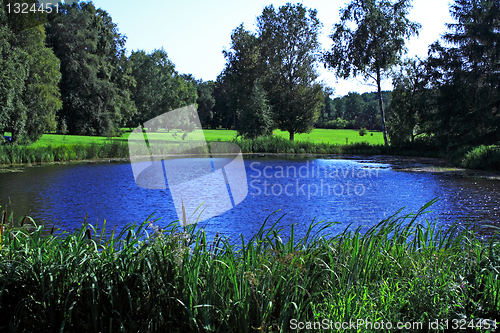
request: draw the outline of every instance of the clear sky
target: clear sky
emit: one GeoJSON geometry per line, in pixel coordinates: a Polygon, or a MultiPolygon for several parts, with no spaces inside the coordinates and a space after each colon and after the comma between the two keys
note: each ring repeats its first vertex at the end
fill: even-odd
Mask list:
{"type": "MultiPolygon", "coordinates": [[[[179,73],[192,74],[196,79],[215,80],[218,74],[223,70],[225,62],[222,51],[229,48],[232,30],[242,23],[246,29],[254,31],[256,19],[262,12],[263,8],[271,4],[276,8],[288,2],[297,3],[293,1],[261,0],[176,0],[139,2],[130,0],[94,0],[94,4],[108,12],[118,26],[119,32],[127,36],[127,51],[143,49],[147,52],[162,48],[167,52],[179,73]]],[[[429,44],[437,40],[446,30],[445,23],[452,23],[448,0],[414,0],[409,18],[421,24],[422,28],[418,38],[412,38],[407,44],[409,51],[408,56],[426,57],[429,44]]],[[[331,41],[328,37],[334,24],[339,22],[339,10],[351,1],[341,0],[304,0],[299,2],[308,8],[315,8],[318,12],[318,17],[323,24],[322,34],[320,40],[324,49],[330,49],[331,41]]],[[[362,78],[347,81],[337,80],[332,72],[322,69],[320,79],[335,90],[334,96],[342,96],[351,91],[364,92],[376,90],[374,86],[363,84],[362,78]]],[[[390,80],[385,81],[384,89],[392,89],[390,80]]]]}

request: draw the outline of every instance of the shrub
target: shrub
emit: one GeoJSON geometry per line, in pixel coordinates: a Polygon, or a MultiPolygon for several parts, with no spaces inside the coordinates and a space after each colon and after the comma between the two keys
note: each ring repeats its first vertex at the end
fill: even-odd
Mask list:
{"type": "Polygon", "coordinates": [[[500,170],[500,146],[490,145],[492,146],[486,146],[482,145],[471,150],[466,153],[462,160],[461,165],[466,168],[486,170],[500,170]]]}
{"type": "Polygon", "coordinates": [[[361,136],[365,136],[363,135],[367,134],[367,129],[363,127],[361,129],[360,127],[359,134],[361,136]]]}

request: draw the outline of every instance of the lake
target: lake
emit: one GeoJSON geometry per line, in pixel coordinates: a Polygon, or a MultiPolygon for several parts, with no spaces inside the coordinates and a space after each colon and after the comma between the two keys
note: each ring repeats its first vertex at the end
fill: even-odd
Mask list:
{"type": "MultiPolygon", "coordinates": [[[[348,159],[312,159],[245,158],[244,163],[248,187],[245,198],[238,204],[231,198],[233,208],[198,224],[206,228],[207,236],[212,237],[218,232],[237,241],[242,233],[246,240],[256,233],[266,218],[272,223],[280,219],[277,225],[288,235],[292,224],[296,224],[297,235],[303,235],[313,220],[339,222],[327,231],[336,234],[348,227],[365,229],[376,224],[404,207],[403,213],[415,212],[425,204],[435,198],[440,198],[431,208],[432,212],[424,215],[430,220],[438,218],[439,223],[446,225],[454,221],[464,222],[469,217],[478,226],[484,229],[485,225],[500,225],[499,203],[500,199],[500,181],[475,178],[457,177],[450,173],[436,172],[408,172],[397,168],[397,164],[389,159],[352,157],[348,159]]],[[[79,227],[87,214],[89,223],[101,225],[105,218],[109,229],[116,225],[120,228],[128,223],[145,221],[152,213],[156,219],[162,217],[157,223],[161,227],[178,219],[173,196],[167,185],[167,189],[146,189],[136,185],[130,162],[90,163],[92,162],[7,168],[0,173],[0,206],[12,209],[17,219],[27,213],[38,221],[42,220],[50,226],[55,222],[57,227],[69,231],[79,227]]],[[[186,170],[195,163],[187,159],[180,159],[179,170],[186,170]]],[[[212,166],[224,161],[214,158],[212,166]]],[[[190,197],[185,197],[187,205],[190,197]]]]}

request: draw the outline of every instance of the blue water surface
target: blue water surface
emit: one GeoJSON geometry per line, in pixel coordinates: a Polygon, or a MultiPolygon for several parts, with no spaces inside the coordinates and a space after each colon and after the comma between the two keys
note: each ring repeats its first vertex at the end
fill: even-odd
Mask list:
{"type": "MultiPolygon", "coordinates": [[[[375,160],[319,159],[295,159],[253,158],[244,160],[247,177],[248,194],[241,203],[220,215],[201,222],[209,237],[213,237],[217,232],[238,242],[241,233],[247,240],[255,234],[267,217],[270,225],[279,220],[277,226],[283,229],[284,235],[289,235],[293,223],[298,237],[304,235],[312,221],[340,222],[329,227],[328,231],[333,234],[341,233],[346,227],[366,229],[389,217],[403,208],[402,214],[415,212],[432,199],[439,198],[438,202],[431,207],[432,212],[424,215],[429,220],[437,219],[443,225],[456,221],[464,221],[469,217],[478,225],[500,224],[498,205],[500,201],[500,181],[454,177],[447,174],[426,172],[405,172],[394,169],[391,163],[380,163],[375,160]]],[[[170,190],[146,189],[136,186],[130,162],[112,162],[108,163],[82,163],[59,165],[45,165],[21,168],[18,172],[0,172],[0,205],[10,207],[18,217],[28,214],[35,219],[68,231],[79,228],[87,215],[87,222],[102,225],[105,218],[109,229],[113,226],[122,227],[129,223],[161,218],[156,224],[161,228],[178,219],[170,190]]]]}

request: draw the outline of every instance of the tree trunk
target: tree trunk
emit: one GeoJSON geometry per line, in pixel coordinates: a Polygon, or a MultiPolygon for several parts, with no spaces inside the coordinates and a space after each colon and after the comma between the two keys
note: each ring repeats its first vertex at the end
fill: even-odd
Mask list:
{"type": "Polygon", "coordinates": [[[294,132],[293,131],[289,131],[290,137],[290,141],[294,141],[294,132]]]}
{"type": "Polygon", "coordinates": [[[379,106],[381,114],[381,118],[383,134],[384,142],[385,146],[388,146],[388,142],[387,135],[385,120],[385,114],[384,110],[383,103],[381,88],[381,81],[380,68],[377,68],[376,75],[377,73],[377,88],[378,92],[379,106]]]}

